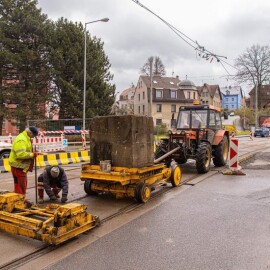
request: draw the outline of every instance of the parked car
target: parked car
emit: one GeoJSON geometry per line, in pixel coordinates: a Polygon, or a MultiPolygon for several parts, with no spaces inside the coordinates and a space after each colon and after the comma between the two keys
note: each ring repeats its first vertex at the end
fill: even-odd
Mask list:
{"type": "Polygon", "coordinates": [[[259,127],[261,128],[256,128],[254,133],[254,137],[260,136],[261,137],[268,137],[269,135],[269,129],[264,127],[259,127]]]}
{"type": "Polygon", "coordinates": [[[1,142],[0,143],[0,159],[7,158],[8,158],[11,151],[12,145],[11,143],[1,142]]]}
{"type": "Polygon", "coordinates": [[[235,116],[235,114],[236,113],[232,112],[231,111],[230,116],[235,116]]]}

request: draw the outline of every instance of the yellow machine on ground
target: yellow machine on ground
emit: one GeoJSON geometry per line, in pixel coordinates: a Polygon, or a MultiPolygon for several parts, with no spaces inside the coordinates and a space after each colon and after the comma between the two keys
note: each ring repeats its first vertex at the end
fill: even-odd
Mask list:
{"type": "Polygon", "coordinates": [[[64,205],[50,204],[44,209],[34,206],[27,209],[24,196],[20,194],[9,192],[0,192],[0,230],[13,234],[20,235],[43,241],[48,244],[56,245],[61,243],[93,228],[100,224],[99,218],[86,212],[86,206],[78,203],[69,203],[64,205]]]}
{"type": "Polygon", "coordinates": [[[84,184],[84,189],[87,194],[91,195],[103,192],[114,194],[118,198],[129,197],[134,198],[139,202],[144,203],[148,201],[152,191],[158,186],[164,185],[169,182],[174,187],[178,186],[181,181],[181,168],[173,161],[169,169],[163,164],[157,164],[152,166],[140,168],[112,167],[108,163],[108,167],[104,169],[102,165],[96,165],[86,164],[82,165],[81,180],[86,182],[84,184]]]}

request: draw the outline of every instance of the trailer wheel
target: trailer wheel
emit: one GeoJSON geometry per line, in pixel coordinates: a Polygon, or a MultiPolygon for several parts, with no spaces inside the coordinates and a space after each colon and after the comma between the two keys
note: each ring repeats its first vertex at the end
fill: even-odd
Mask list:
{"type": "Polygon", "coordinates": [[[203,142],[201,143],[200,143],[197,150],[196,163],[197,172],[200,173],[206,173],[210,170],[211,158],[211,147],[209,143],[203,142]]]}
{"type": "Polygon", "coordinates": [[[220,143],[215,149],[214,154],[213,161],[214,165],[218,167],[223,166],[225,166],[227,162],[229,149],[229,145],[227,136],[224,136],[223,140],[220,143]]]}
{"type": "Polygon", "coordinates": [[[146,203],[149,199],[151,194],[151,190],[148,184],[143,183],[141,182],[142,183],[138,183],[135,190],[135,200],[136,198],[137,202],[142,203],[146,203]]]}
{"type": "Polygon", "coordinates": [[[175,165],[172,169],[172,171],[170,179],[171,183],[173,187],[177,187],[181,182],[181,170],[179,166],[177,165],[175,165]]]}
{"type": "Polygon", "coordinates": [[[94,195],[97,193],[93,191],[92,192],[91,186],[93,182],[93,180],[86,180],[84,183],[84,191],[89,195],[94,195]]]}

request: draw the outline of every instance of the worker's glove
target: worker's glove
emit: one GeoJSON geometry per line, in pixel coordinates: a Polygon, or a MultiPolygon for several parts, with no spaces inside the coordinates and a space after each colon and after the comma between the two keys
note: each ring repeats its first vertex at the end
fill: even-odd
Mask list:
{"type": "Polygon", "coordinates": [[[50,195],[50,200],[54,201],[58,199],[55,197],[57,196],[53,195],[51,197],[50,195]]]}
{"type": "Polygon", "coordinates": [[[67,195],[63,195],[61,199],[61,202],[64,203],[68,200],[67,195]]]}
{"type": "Polygon", "coordinates": [[[38,152],[33,152],[35,159],[38,155],[38,152]]]}

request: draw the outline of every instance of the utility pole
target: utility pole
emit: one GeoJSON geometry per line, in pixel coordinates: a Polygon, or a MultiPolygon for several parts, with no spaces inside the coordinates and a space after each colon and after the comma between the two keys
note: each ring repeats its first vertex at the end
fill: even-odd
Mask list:
{"type": "Polygon", "coordinates": [[[152,87],[153,89],[152,85],[153,77],[153,58],[151,58],[150,65],[150,98],[149,113],[150,118],[152,115],[152,105],[153,95],[152,91],[153,93],[152,87]]]}
{"type": "Polygon", "coordinates": [[[83,77],[84,81],[83,86],[83,130],[85,130],[86,112],[86,65],[87,65],[86,61],[87,45],[86,41],[87,39],[87,25],[93,23],[101,21],[102,22],[108,22],[109,20],[108,18],[104,18],[102,19],[96,20],[94,21],[86,22],[84,28],[84,68],[83,77]]]}
{"type": "Polygon", "coordinates": [[[255,127],[256,129],[258,125],[257,121],[258,121],[257,113],[258,115],[258,83],[256,83],[255,86],[255,127]]]}

